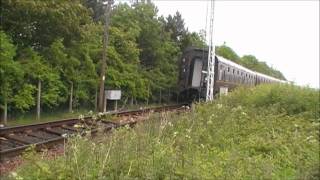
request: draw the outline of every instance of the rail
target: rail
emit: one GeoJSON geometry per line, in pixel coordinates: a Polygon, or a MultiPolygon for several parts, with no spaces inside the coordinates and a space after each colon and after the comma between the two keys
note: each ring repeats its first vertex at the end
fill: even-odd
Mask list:
{"type": "MultiPolygon", "coordinates": [[[[123,126],[128,125],[133,126],[137,121],[127,121],[123,123],[104,120],[94,120],[92,116],[88,116],[81,119],[75,118],[69,119],[65,119],[57,121],[18,126],[0,128],[0,161],[16,156],[20,154],[26,149],[32,145],[33,145],[38,149],[47,148],[60,143],[64,142],[70,135],[79,133],[84,134],[88,132],[93,133],[97,132],[98,127],[103,129],[104,132],[123,126]]],[[[174,105],[150,108],[135,110],[116,112],[108,113],[112,116],[116,116],[120,117],[127,116],[138,116],[146,113],[157,112],[180,109],[184,109],[188,104],[177,104],[179,105],[174,105]]]]}

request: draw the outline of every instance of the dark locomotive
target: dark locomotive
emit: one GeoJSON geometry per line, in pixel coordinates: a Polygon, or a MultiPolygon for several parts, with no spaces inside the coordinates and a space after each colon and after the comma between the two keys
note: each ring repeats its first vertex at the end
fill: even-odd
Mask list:
{"type": "MultiPolygon", "coordinates": [[[[191,100],[204,99],[206,96],[206,85],[208,54],[208,50],[202,48],[188,47],[182,55],[179,66],[180,67],[180,71],[178,83],[180,95],[180,99],[187,100],[191,100]]],[[[244,67],[229,60],[219,56],[215,56],[214,71],[214,95],[226,94],[239,85],[244,86],[253,86],[264,83],[285,83],[285,81],[274,78],[267,75],[256,72],[244,67]]]]}

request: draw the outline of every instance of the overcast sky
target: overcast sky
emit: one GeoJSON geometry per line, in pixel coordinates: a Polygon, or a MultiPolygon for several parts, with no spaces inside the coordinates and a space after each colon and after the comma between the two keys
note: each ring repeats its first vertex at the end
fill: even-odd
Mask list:
{"type": "MultiPolygon", "coordinates": [[[[294,81],[298,84],[303,85],[308,85],[319,88],[319,0],[283,1],[235,1],[219,0],[215,2],[214,25],[214,38],[215,44],[220,45],[224,42],[233,49],[241,56],[248,54],[255,55],[259,60],[264,61],[268,64],[281,71],[288,80],[294,81]]],[[[153,0],[159,10],[159,15],[163,15],[174,14],[177,10],[181,13],[189,30],[199,32],[200,29],[205,29],[207,4],[210,5],[210,1],[192,0],[187,1],[177,0],[153,0]]]]}

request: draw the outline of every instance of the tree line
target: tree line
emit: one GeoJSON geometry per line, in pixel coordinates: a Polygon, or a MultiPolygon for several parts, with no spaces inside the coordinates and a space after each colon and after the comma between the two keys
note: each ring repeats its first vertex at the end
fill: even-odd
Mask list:
{"type": "MultiPolygon", "coordinates": [[[[104,7],[102,1],[90,0],[55,1],[49,0],[38,1],[34,0],[22,1],[3,0],[1,4],[1,22],[0,31],[1,45],[0,54],[1,58],[0,69],[1,81],[0,101],[3,119],[7,116],[7,112],[13,113],[34,110],[37,106],[43,109],[53,109],[59,107],[69,107],[70,112],[74,107],[85,106],[92,108],[96,105],[102,50],[104,7]],[[40,96],[41,101],[37,102],[37,96],[40,96]]],[[[185,47],[192,45],[203,45],[203,39],[196,33],[188,31],[179,12],[168,17],[158,16],[156,6],[149,2],[141,2],[131,4],[121,3],[114,5],[111,14],[107,55],[106,89],[122,89],[124,101],[135,100],[154,100],[158,98],[159,92],[170,89],[172,93],[176,91],[177,71],[178,73],[177,61],[179,56],[185,47]]]]}
{"type": "MultiPolygon", "coordinates": [[[[34,110],[38,108],[48,110],[60,107],[68,107],[70,112],[75,108],[82,106],[93,108],[97,103],[97,97],[99,86],[100,62],[103,50],[102,46],[104,19],[104,8],[103,1],[91,0],[72,0],[68,1],[36,0],[21,1],[15,0],[1,0],[1,17],[0,36],[1,40],[0,57],[0,97],[1,119],[6,120],[8,112],[12,114],[34,110]]],[[[106,81],[105,85],[107,89],[121,89],[123,93],[123,103],[137,101],[156,101],[163,91],[177,92],[176,86],[178,70],[177,62],[184,49],[189,46],[205,47],[204,37],[200,33],[190,32],[186,26],[180,12],[165,17],[157,15],[158,11],[156,6],[148,1],[135,3],[118,3],[113,6],[110,21],[108,47],[106,51],[107,59],[106,81]]],[[[268,71],[269,75],[278,76],[280,72],[271,70],[259,62],[259,66],[254,65],[256,58],[248,57],[239,58],[237,55],[233,60],[237,61],[241,58],[241,63],[252,68],[261,67],[261,71],[268,71]]],[[[231,51],[226,51],[227,45],[217,47],[217,54],[228,57],[231,51]]]]}

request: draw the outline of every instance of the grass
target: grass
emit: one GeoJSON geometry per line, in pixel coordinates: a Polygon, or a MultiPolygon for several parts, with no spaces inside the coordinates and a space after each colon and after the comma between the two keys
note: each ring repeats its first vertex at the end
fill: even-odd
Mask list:
{"type": "Polygon", "coordinates": [[[65,155],[49,160],[32,152],[26,153],[26,164],[8,177],[12,179],[149,179],[288,179],[319,179],[319,130],[320,126],[319,111],[319,91],[310,89],[286,85],[265,85],[250,89],[240,88],[229,95],[221,98],[211,103],[204,103],[195,105],[190,113],[179,115],[167,113],[155,114],[147,122],[139,124],[133,129],[127,127],[116,130],[112,133],[99,139],[94,142],[90,141],[91,137],[83,137],[77,136],[73,138],[66,144],[65,155]]]}
{"type": "Polygon", "coordinates": [[[8,126],[12,126],[25,125],[37,123],[47,122],[70,118],[76,118],[80,116],[78,115],[84,114],[88,114],[89,112],[89,110],[85,109],[78,109],[80,110],[75,110],[75,111],[71,113],[72,112],[57,110],[59,111],[45,112],[41,113],[41,118],[40,120],[36,120],[36,114],[34,113],[19,114],[16,118],[8,120],[8,126]]]}
{"type": "MultiPolygon", "coordinates": [[[[76,109],[75,108],[73,112],[68,112],[68,110],[56,110],[44,112],[41,113],[41,118],[40,120],[36,120],[36,114],[32,112],[17,115],[17,117],[8,120],[7,126],[13,126],[26,125],[30,124],[47,122],[71,118],[78,118],[80,114],[81,115],[91,115],[92,110],[91,110],[84,108],[79,108],[81,109],[76,109]]],[[[153,104],[155,103],[147,105],[140,104],[128,105],[122,109],[120,110],[133,110],[138,109],[142,107],[146,108],[149,107],[154,107],[161,106],[158,104],[153,104]]],[[[173,103],[168,103],[169,105],[173,103]]]]}

